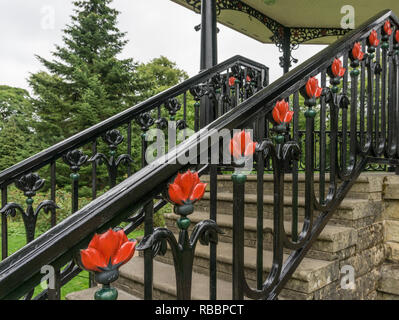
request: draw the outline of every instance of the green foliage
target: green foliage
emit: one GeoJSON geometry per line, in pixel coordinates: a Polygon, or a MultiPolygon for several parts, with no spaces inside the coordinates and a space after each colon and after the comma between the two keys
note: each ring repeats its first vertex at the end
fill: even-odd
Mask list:
{"type": "Polygon", "coordinates": [[[1,171],[31,156],[40,149],[39,145],[35,137],[32,125],[35,122],[32,111],[29,94],[26,90],[2,85],[0,88],[0,143],[1,147],[0,152],[0,171],[1,171]]]}
{"type": "Polygon", "coordinates": [[[38,134],[45,145],[49,146],[99,122],[142,100],[139,93],[148,88],[148,84],[136,73],[137,63],[130,59],[118,60],[117,55],[121,53],[127,41],[123,39],[126,34],[119,31],[116,26],[119,12],[109,7],[111,0],[91,0],[89,1],[75,1],[75,13],[72,17],[72,24],[67,26],[63,31],[64,46],[56,46],[56,50],[52,54],[55,59],[51,61],[38,56],[39,60],[49,72],[42,71],[31,75],[29,82],[33,89],[34,93],[33,103],[35,111],[42,121],[36,123],[38,134]]]}
{"type": "MultiPolygon", "coordinates": [[[[72,23],[64,29],[63,46],[57,46],[52,54],[53,60],[37,57],[47,71],[41,71],[30,76],[29,82],[34,94],[31,100],[34,112],[40,120],[33,123],[37,138],[41,145],[42,150],[112,116],[180,82],[188,77],[186,73],[165,57],[156,58],[145,64],[140,64],[130,59],[117,59],[127,42],[124,38],[126,33],[120,32],[116,26],[119,12],[109,7],[111,0],[85,0],[74,2],[75,8],[72,23]]],[[[138,125],[132,122],[132,156],[135,161],[132,165],[132,173],[140,169],[141,130],[138,125]]],[[[61,161],[57,161],[57,184],[63,188],[70,188],[69,167],[61,161]]],[[[86,187],[84,195],[90,195],[91,165],[81,168],[81,185],[86,187]]],[[[97,166],[98,187],[102,188],[108,184],[106,166],[97,166]]],[[[119,128],[125,139],[118,148],[118,154],[127,153],[127,127],[119,128]]],[[[108,146],[98,138],[98,152],[109,155],[108,146]]],[[[119,180],[126,178],[126,169],[121,165],[119,180]]],[[[87,145],[82,149],[86,154],[91,155],[91,146],[87,145]]]]}

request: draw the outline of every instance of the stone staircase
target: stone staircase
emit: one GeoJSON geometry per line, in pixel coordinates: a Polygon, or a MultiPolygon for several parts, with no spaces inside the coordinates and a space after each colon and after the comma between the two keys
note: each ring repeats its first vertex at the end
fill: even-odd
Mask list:
{"type": "MultiPolygon", "coordinates": [[[[387,173],[365,173],[360,176],[343,202],[333,216],[280,294],[278,299],[376,299],[379,277],[379,270],[385,258],[384,249],[383,222],[381,215],[383,205],[382,198],[383,180],[387,173]],[[341,268],[347,264],[354,268],[356,289],[341,289],[341,268]]],[[[218,183],[217,223],[225,234],[220,235],[217,247],[217,299],[232,299],[232,286],[231,282],[232,266],[232,184],[230,175],[219,175],[218,183]]],[[[245,274],[249,284],[255,288],[256,272],[256,176],[248,176],[246,185],[245,208],[245,274]]],[[[171,252],[168,250],[165,256],[157,256],[154,261],[153,299],[176,299],[175,274],[171,252]]],[[[138,255],[120,269],[120,278],[114,285],[127,294],[139,299],[143,299],[144,258],[138,255]]],[[[273,205],[273,181],[271,175],[264,175],[264,253],[264,279],[270,270],[272,262],[272,245],[273,223],[272,219],[273,205]]],[[[209,248],[198,243],[194,261],[192,299],[209,299],[209,248]]],[[[196,223],[209,218],[209,193],[206,193],[201,201],[196,204],[196,212],[189,216],[192,222],[190,232],[196,223]]],[[[290,178],[287,174],[285,189],[285,229],[289,237],[291,232],[291,219],[292,211],[290,178]]],[[[303,221],[304,209],[304,176],[300,174],[298,207],[299,221],[303,221]]],[[[177,237],[178,231],[176,224],[178,216],[169,212],[165,217],[166,225],[177,237]]],[[[315,178],[315,190],[319,188],[317,176],[315,178]]],[[[205,182],[210,178],[204,175],[201,180],[205,182]]],[[[290,251],[286,249],[284,258],[287,258],[290,251]]],[[[301,222],[297,228],[301,231],[301,222]]]]}

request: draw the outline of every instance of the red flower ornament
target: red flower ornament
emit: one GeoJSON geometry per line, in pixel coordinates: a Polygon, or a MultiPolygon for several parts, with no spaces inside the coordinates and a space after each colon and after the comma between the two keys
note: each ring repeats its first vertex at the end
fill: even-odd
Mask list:
{"type": "Polygon", "coordinates": [[[246,77],[246,81],[249,82],[251,82],[252,79],[251,78],[248,74],[246,77]]]}
{"type": "Polygon", "coordinates": [[[233,76],[232,75],[229,79],[229,85],[230,87],[234,87],[235,83],[235,82],[237,79],[233,76]]]}
{"type": "Polygon", "coordinates": [[[377,47],[379,44],[380,40],[378,38],[377,32],[373,29],[370,34],[368,38],[369,45],[373,47],[377,47]]]}
{"type": "Polygon", "coordinates": [[[331,67],[331,71],[333,76],[337,78],[343,77],[346,71],[346,69],[342,67],[342,63],[340,59],[335,59],[331,67]]]}
{"type": "Polygon", "coordinates": [[[109,229],[108,231],[102,234],[95,234],[89,244],[88,248],[80,251],[81,262],[84,268],[89,271],[95,272],[95,278],[96,282],[106,285],[116,280],[119,275],[118,268],[129,261],[133,256],[135,252],[136,241],[130,241],[123,230],[116,231],[109,229]]]}
{"type": "Polygon", "coordinates": [[[305,89],[306,90],[306,94],[309,99],[314,98],[319,98],[322,92],[322,88],[320,88],[318,84],[318,80],[314,77],[312,77],[307,81],[305,89]]]}
{"type": "Polygon", "coordinates": [[[279,124],[287,124],[291,122],[293,117],[294,111],[290,111],[288,102],[284,100],[279,100],[276,104],[272,112],[272,115],[275,122],[279,124]]]}
{"type": "Polygon", "coordinates": [[[396,43],[399,43],[399,30],[396,30],[395,37],[395,39],[396,43]]]}
{"type": "Polygon", "coordinates": [[[362,61],[364,57],[364,53],[362,52],[362,48],[360,42],[356,42],[353,47],[351,52],[353,60],[355,60],[362,61]]]}
{"type": "Polygon", "coordinates": [[[182,174],[180,172],[174,180],[173,183],[169,185],[168,192],[168,198],[175,206],[175,212],[182,215],[187,215],[192,213],[194,209],[193,204],[202,198],[205,192],[207,184],[205,183],[201,183],[197,172],[194,173],[189,170],[182,174]]]}
{"type": "Polygon", "coordinates": [[[389,36],[392,34],[392,30],[390,21],[388,20],[387,20],[384,25],[383,29],[386,35],[389,36]]]}
{"type": "Polygon", "coordinates": [[[230,152],[236,160],[237,159],[241,159],[241,158],[250,156],[254,154],[256,147],[256,142],[252,141],[250,133],[243,130],[243,131],[235,133],[233,137],[230,142],[230,152]]]}

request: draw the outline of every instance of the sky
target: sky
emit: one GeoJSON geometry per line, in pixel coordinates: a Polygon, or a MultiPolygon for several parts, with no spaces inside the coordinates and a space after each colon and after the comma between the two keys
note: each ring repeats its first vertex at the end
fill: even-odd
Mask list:
{"type": "MultiPolygon", "coordinates": [[[[0,0],[0,26],[1,34],[0,67],[0,85],[5,85],[24,88],[31,92],[27,80],[30,74],[44,69],[38,61],[35,54],[50,60],[56,44],[62,45],[63,28],[72,21],[70,17],[73,13],[73,0],[0,0]]],[[[114,0],[112,6],[120,12],[118,24],[120,31],[127,32],[126,38],[129,42],[122,53],[120,58],[132,58],[137,62],[147,62],[162,55],[174,62],[191,76],[199,73],[200,47],[200,32],[194,31],[194,26],[200,24],[200,15],[193,12],[169,0],[114,0]]],[[[270,78],[272,82],[282,75],[282,70],[279,66],[279,58],[281,54],[274,44],[263,44],[222,25],[218,24],[220,31],[218,35],[218,60],[221,62],[237,54],[241,55],[266,65],[270,68],[270,78]]],[[[300,64],[325,47],[318,45],[303,45],[292,54],[298,59],[300,64]]]]}

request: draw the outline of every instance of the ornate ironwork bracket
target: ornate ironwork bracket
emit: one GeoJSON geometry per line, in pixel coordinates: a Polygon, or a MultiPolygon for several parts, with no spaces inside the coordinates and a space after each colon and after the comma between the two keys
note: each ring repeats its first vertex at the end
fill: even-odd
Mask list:
{"type": "Polygon", "coordinates": [[[52,209],[59,209],[55,202],[51,200],[42,201],[35,210],[32,205],[34,201],[32,197],[36,195],[36,191],[42,188],[44,184],[44,180],[40,178],[38,174],[32,173],[28,174],[23,176],[19,179],[15,181],[15,184],[18,189],[24,192],[24,194],[27,198],[26,201],[27,207],[26,212],[22,206],[16,203],[8,203],[0,210],[0,214],[4,214],[5,216],[9,216],[15,217],[17,210],[21,213],[23,220],[26,232],[26,238],[28,243],[34,240],[35,235],[37,218],[40,211],[43,209],[46,214],[52,209]]]}
{"type": "Polygon", "coordinates": [[[102,153],[98,153],[89,159],[90,162],[96,161],[97,165],[101,165],[102,163],[106,164],[110,180],[110,184],[111,188],[116,185],[117,171],[120,164],[127,164],[134,161],[133,160],[130,155],[126,154],[122,154],[117,159],[115,156],[118,145],[122,143],[124,139],[119,130],[113,129],[114,130],[107,131],[103,137],[103,140],[108,144],[110,151],[110,156],[109,158],[102,153]]]}

